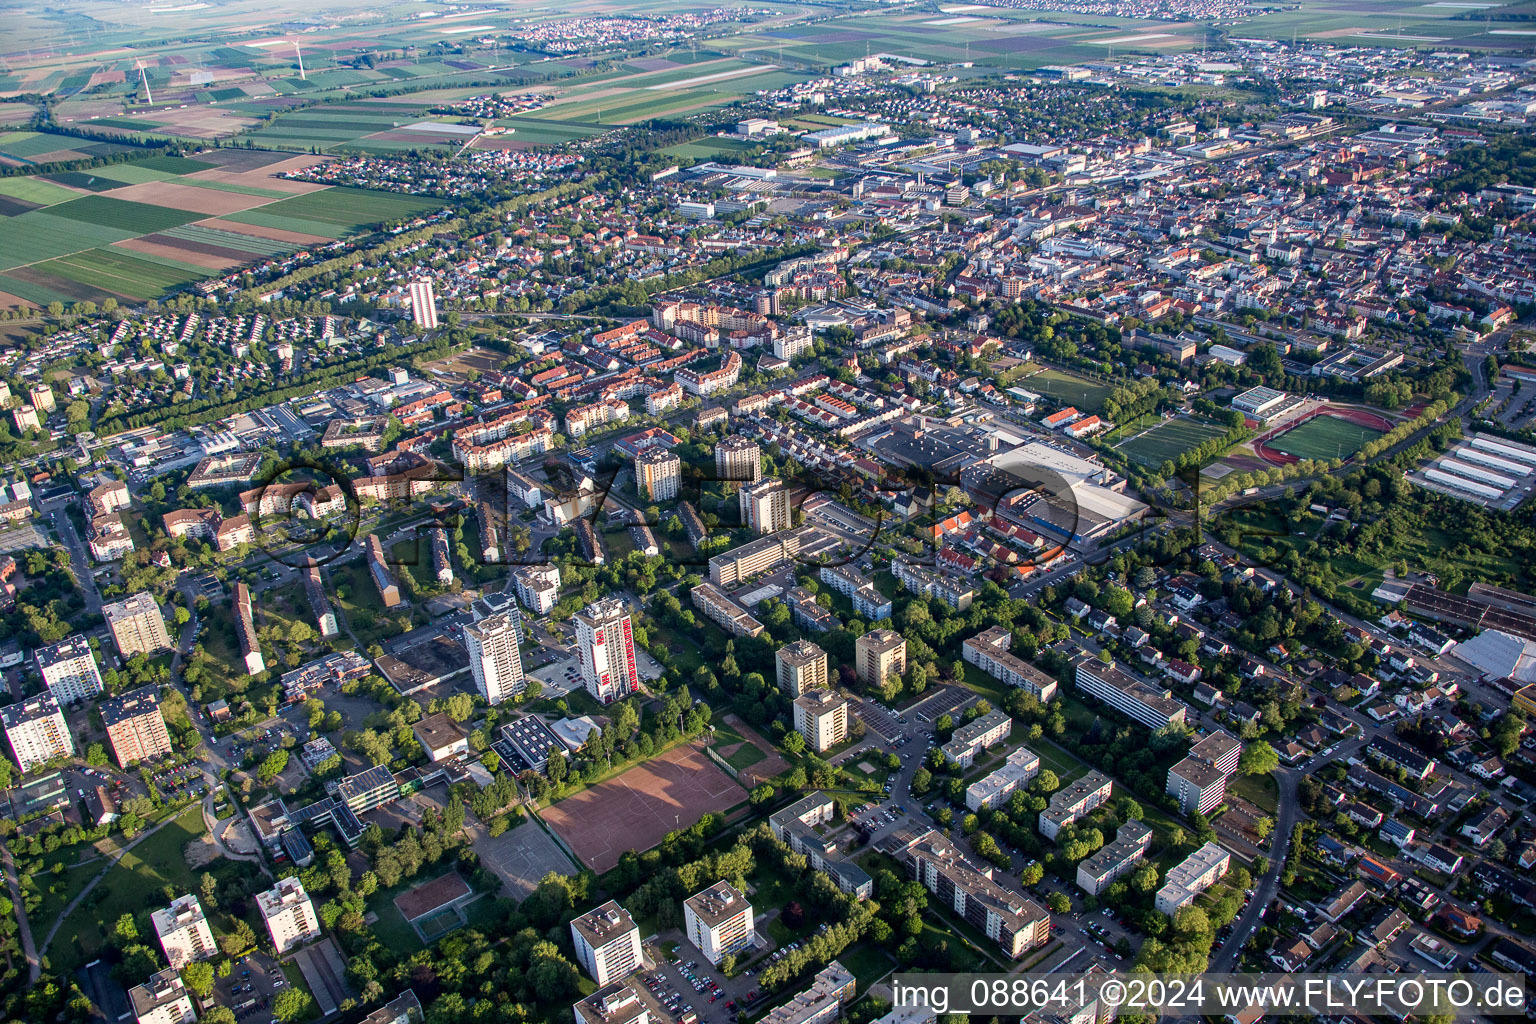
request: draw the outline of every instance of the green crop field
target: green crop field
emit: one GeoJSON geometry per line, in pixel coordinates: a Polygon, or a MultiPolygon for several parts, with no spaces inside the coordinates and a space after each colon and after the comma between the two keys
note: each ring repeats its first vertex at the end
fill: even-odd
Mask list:
{"type": "Polygon", "coordinates": [[[0,178],[0,194],[25,201],[47,206],[77,198],[78,193],[46,180],[29,176],[0,178]]]}
{"type": "Polygon", "coordinates": [[[207,277],[208,271],[192,265],[177,264],[170,260],[115,249],[99,248],[69,255],[37,265],[38,272],[55,274],[83,284],[137,299],[145,299],[159,295],[170,288],[207,277]]]}
{"type": "Polygon", "coordinates": [[[1165,462],[1174,460],[1180,455],[1213,438],[1222,436],[1225,432],[1221,427],[1198,420],[1180,417],[1162,423],[1141,434],[1119,444],[1117,448],[1133,461],[1148,467],[1159,467],[1165,462]]]}
{"type": "Polygon", "coordinates": [[[1019,381],[1016,386],[1063,401],[1085,412],[1099,412],[1113,389],[1110,385],[1097,382],[1072,374],[1049,368],[1019,381]]]}
{"type": "Polygon", "coordinates": [[[406,196],[364,189],[338,187],[297,196],[269,204],[252,211],[230,215],[225,219],[236,222],[279,227],[289,224],[307,225],[290,229],[335,237],[356,231],[366,226],[409,217],[439,208],[443,202],[429,198],[406,196]],[[325,229],[310,232],[316,225],[325,229]]]}
{"type": "Polygon", "coordinates": [[[1382,432],[1350,421],[1326,415],[1319,415],[1265,443],[1267,447],[1303,459],[1319,459],[1350,458],[1368,442],[1382,436],[1382,432]]]}
{"type": "Polygon", "coordinates": [[[203,218],[201,214],[92,194],[51,207],[48,212],[50,216],[64,217],[90,224],[99,224],[123,231],[130,235],[150,233],[203,218]]]}

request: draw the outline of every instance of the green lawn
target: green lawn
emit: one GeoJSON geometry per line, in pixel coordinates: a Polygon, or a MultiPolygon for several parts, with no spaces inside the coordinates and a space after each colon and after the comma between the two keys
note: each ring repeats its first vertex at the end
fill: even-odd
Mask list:
{"type": "Polygon", "coordinates": [[[1112,386],[1059,370],[1048,368],[1032,376],[1022,378],[1016,383],[1019,387],[1058,399],[1083,411],[1097,413],[1102,411],[1103,404],[1113,390],[1112,386]]]}
{"type": "Polygon", "coordinates": [[[1229,785],[1230,792],[1248,801],[1272,816],[1276,813],[1278,801],[1278,787],[1273,775],[1257,776],[1239,774],[1233,777],[1229,785]]]}

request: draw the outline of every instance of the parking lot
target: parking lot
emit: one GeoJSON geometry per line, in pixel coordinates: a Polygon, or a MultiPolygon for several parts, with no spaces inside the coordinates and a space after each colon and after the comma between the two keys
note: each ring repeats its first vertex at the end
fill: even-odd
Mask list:
{"type": "Polygon", "coordinates": [[[875,702],[856,698],[853,709],[855,716],[864,723],[867,729],[877,734],[888,743],[894,740],[901,732],[901,727],[897,717],[875,702]]]}
{"type": "Polygon", "coordinates": [[[925,724],[935,722],[942,716],[946,714],[954,716],[977,698],[975,694],[970,691],[957,686],[944,686],[909,709],[909,714],[918,721],[925,724]]]}
{"type": "Polygon", "coordinates": [[[287,983],[277,962],[262,954],[253,954],[236,963],[228,977],[216,979],[212,1003],[230,1007],[234,1012],[237,1020],[246,1023],[271,1019],[270,1008],[271,1000],[287,983]]]}

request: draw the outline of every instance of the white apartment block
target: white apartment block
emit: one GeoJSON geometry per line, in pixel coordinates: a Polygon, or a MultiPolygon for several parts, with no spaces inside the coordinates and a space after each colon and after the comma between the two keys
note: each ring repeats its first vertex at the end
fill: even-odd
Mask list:
{"type": "Polygon", "coordinates": [[[1078,885],[1091,895],[1098,895],[1114,881],[1132,870],[1144,857],[1150,845],[1152,830],[1139,820],[1132,819],[1122,824],[1117,831],[1116,839],[1079,863],[1076,878],[1078,885]]]}
{"type": "Polygon", "coordinates": [[[62,705],[90,698],[102,692],[103,684],[94,655],[84,635],[77,634],[56,644],[40,648],[34,653],[37,667],[52,696],[62,705]]]}
{"type": "Polygon", "coordinates": [[[993,710],[957,728],[952,735],[951,740],[941,748],[946,760],[963,768],[970,767],[979,752],[1005,739],[1011,734],[1012,720],[1005,712],[993,710]]]}
{"type": "Polygon", "coordinates": [[[1053,700],[1058,688],[1057,681],[1009,651],[1013,633],[1006,627],[998,624],[965,641],[962,646],[963,660],[976,666],[1008,686],[1024,689],[1043,703],[1053,700]]]}
{"type": "Polygon", "coordinates": [[[649,447],[639,452],[634,459],[634,474],[637,493],[645,500],[653,502],[664,502],[674,500],[679,493],[681,480],[681,460],[675,453],[662,447],[649,447]]]}
{"type": "Polygon", "coordinates": [[[616,902],[611,900],[597,908],[572,920],[571,931],[577,960],[599,987],[625,979],[644,964],[639,930],[629,913],[616,902]]]}
{"type": "Polygon", "coordinates": [[[518,619],[506,613],[496,613],[478,622],[464,626],[463,633],[472,675],[478,692],[490,705],[496,705],[522,692],[526,686],[519,648],[520,626],[518,619]]]}
{"type": "Polygon", "coordinates": [[[1208,842],[1168,872],[1165,882],[1156,895],[1156,909],[1171,917],[1181,908],[1192,903],[1196,897],[1225,875],[1230,865],[1230,854],[1217,844],[1208,842]]]}
{"type": "Polygon", "coordinates": [[[1188,707],[1172,697],[1169,690],[1156,687],[1112,665],[1106,665],[1095,657],[1084,655],[1075,662],[1075,680],[1078,688],[1094,696],[1123,714],[1153,730],[1158,730],[1170,724],[1184,724],[1188,707]]]}
{"type": "Polygon", "coordinates": [[[718,480],[748,483],[754,483],[761,479],[762,471],[761,449],[756,442],[737,434],[723,439],[716,445],[715,452],[717,476],[718,480]]]}
{"type": "Polygon", "coordinates": [[[154,974],[143,984],[129,989],[128,994],[136,1024],[194,1024],[196,1016],[190,997],[176,969],[168,968],[154,974]]]}
{"type": "Polygon", "coordinates": [[[684,901],[685,930],[689,939],[712,964],[718,965],[725,955],[736,953],[751,946],[755,940],[755,926],[753,908],[746,898],[728,882],[721,881],[684,901]]]}
{"type": "Polygon", "coordinates": [[[58,757],[66,757],[75,754],[75,749],[59,704],[51,694],[40,694],[19,703],[0,708],[0,722],[4,727],[9,744],[23,773],[58,757]]]}
{"type": "Polygon", "coordinates": [[[630,616],[620,601],[613,599],[599,600],[573,617],[576,633],[583,684],[591,695],[604,704],[625,697],[639,690],[639,678],[630,616]]]}
{"type": "Polygon", "coordinates": [[[219,951],[199,899],[194,893],[177,897],[167,908],[155,910],[150,918],[169,964],[178,971],[191,962],[217,956],[219,951]]]}
{"type": "Polygon", "coordinates": [[[1059,789],[1052,795],[1047,808],[1039,814],[1038,829],[1046,838],[1054,841],[1061,827],[1077,820],[1108,801],[1112,793],[1112,780],[1097,771],[1090,771],[1087,775],[1059,789]]]}
{"type": "Polygon", "coordinates": [[[1040,766],[1040,757],[1025,747],[1020,747],[1009,754],[1004,764],[983,778],[967,786],[965,797],[966,806],[974,812],[996,808],[1006,802],[1013,792],[1027,786],[1038,774],[1040,766]]]}
{"type": "Polygon", "coordinates": [[[819,753],[827,750],[846,739],[849,702],[846,698],[831,690],[806,692],[794,700],[794,725],[811,749],[819,753]]]}
{"type": "Polygon", "coordinates": [[[532,612],[542,615],[550,612],[558,601],[561,583],[559,569],[554,564],[521,567],[513,573],[519,600],[532,612]]]}
{"type": "Polygon", "coordinates": [[[279,880],[273,888],[256,894],[258,906],[279,956],[294,948],[319,938],[321,934],[320,925],[311,901],[300,880],[295,877],[288,877],[279,880]]]}
{"type": "Polygon", "coordinates": [[[857,676],[861,684],[870,687],[878,687],[891,675],[903,675],[906,671],[906,641],[901,635],[890,629],[874,629],[857,638],[855,643],[857,676]]]}
{"type": "Polygon", "coordinates": [[[808,692],[825,689],[829,686],[828,669],[828,656],[824,650],[809,640],[801,639],[779,649],[776,653],[777,684],[780,690],[793,700],[808,692]]]}
{"type": "Polygon", "coordinates": [[[1170,768],[1165,791],[1177,800],[1183,814],[1208,813],[1220,805],[1225,797],[1227,779],[1236,771],[1242,748],[1240,740],[1223,730],[1218,730],[1193,745],[1188,756],[1170,768]]]}
{"type": "Polygon", "coordinates": [[[434,284],[429,280],[412,281],[409,287],[409,299],[413,323],[424,329],[434,329],[438,327],[438,318],[436,306],[434,284]]]}
{"type": "Polygon", "coordinates": [[[779,478],[770,478],[742,487],[738,494],[741,522],[759,535],[773,533],[789,529],[791,524],[791,511],[788,492],[779,478]]]}

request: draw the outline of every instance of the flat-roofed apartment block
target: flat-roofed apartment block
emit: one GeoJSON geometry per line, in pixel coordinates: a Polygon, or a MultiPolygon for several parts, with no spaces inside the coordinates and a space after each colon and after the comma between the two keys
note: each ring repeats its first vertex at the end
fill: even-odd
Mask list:
{"type": "Polygon", "coordinates": [[[1097,895],[1117,879],[1131,871],[1146,854],[1152,838],[1152,830],[1139,820],[1131,819],[1120,825],[1114,840],[1079,863],[1076,878],[1078,885],[1091,895],[1097,895]]]}
{"type": "Polygon", "coordinates": [[[1045,909],[1026,897],[1005,887],[992,878],[992,867],[969,862],[950,840],[935,830],[930,830],[907,845],[898,858],[906,864],[909,874],[959,915],[997,943],[1010,958],[1017,959],[1030,950],[1044,945],[1049,939],[1051,917],[1045,909]]]}
{"type": "Polygon", "coordinates": [[[362,1019],[361,1024],[421,1024],[424,1018],[424,1013],[420,1001],[412,989],[406,989],[402,994],[370,1013],[362,1019]]]}
{"type": "Polygon", "coordinates": [[[955,729],[950,741],[943,746],[942,751],[948,761],[963,768],[970,767],[980,751],[1007,738],[1011,734],[1012,720],[1005,712],[993,710],[955,729]]]}
{"type": "Polygon", "coordinates": [[[573,1009],[575,1024],[651,1024],[652,1016],[646,1003],[641,1000],[636,989],[624,982],[615,982],[599,988],[590,995],[574,1004],[573,1009]]]}
{"type": "Polygon", "coordinates": [[[777,684],[780,690],[793,700],[812,690],[822,690],[828,688],[828,657],[825,651],[812,641],[801,639],[780,648],[776,653],[777,684]]]}
{"type": "Polygon", "coordinates": [[[652,502],[670,501],[676,498],[679,492],[681,480],[681,460],[675,453],[663,447],[653,446],[641,450],[634,458],[635,487],[641,497],[652,502]]]}
{"type": "Polygon", "coordinates": [[[191,1000],[176,968],[168,968],[154,974],[143,984],[129,989],[128,997],[137,1024],[191,1024],[197,1019],[191,1000]]]}
{"type": "Polygon", "coordinates": [[[464,644],[469,656],[469,666],[477,691],[491,705],[497,705],[523,692],[526,684],[519,646],[521,630],[518,618],[505,613],[497,613],[463,627],[464,644]]]}
{"type": "Polygon", "coordinates": [[[743,895],[728,882],[723,880],[684,901],[685,926],[688,938],[712,964],[718,965],[725,955],[735,953],[751,945],[755,940],[755,925],[752,906],[743,895]]]}
{"type": "Polygon", "coordinates": [[[967,808],[974,811],[993,809],[1004,803],[1013,792],[1027,786],[1038,774],[1040,766],[1040,757],[1024,746],[1009,753],[1004,764],[986,776],[970,784],[966,789],[965,801],[967,808]]]}
{"type": "Polygon", "coordinates": [[[1154,686],[1112,665],[1107,665],[1091,655],[1084,655],[1075,660],[1075,679],[1077,687],[1152,730],[1161,729],[1170,724],[1184,724],[1188,707],[1171,696],[1171,691],[1154,686]]]}
{"type": "Polygon", "coordinates": [[[1095,770],[1057,790],[1051,797],[1047,808],[1039,813],[1038,830],[1047,838],[1054,841],[1061,827],[1075,821],[1108,801],[1112,792],[1112,779],[1095,770]]]}
{"type": "Polygon", "coordinates": [[[599,987],[624,979],[642,966],[643,958],[639,929],[628,912],[615,901],[611,900],[571,921],[571,931],[577,959],[599,987]]]}
{"type": "Polygon", "coordinates": [[[126,768],[135,762],[171,753],[171,744],[160,706],[158,686],[146,685],[117,697],[103,700],[100,705],[100,712],[109,743],[119,767],[126,768]]]}
{"type": "Polygon", "coordinates": [[[1177,800],[1183,813],[1187,816],[1197,812],[1204,814],[1219,806],[1224,801],[1227,779],[1236,771],[1242,748],[1241,742],[1229,733],[1218,729],[1193,745],[1188,755],[1170,768],[1166,784],[1166,792],[1177,800]]]}
{"type": "Polygon", "coordinates": [[[848,565],[822,566],[819,572],[819,579],[849,599],[857,616],[871,621],[888,618],[892,611],[892,602],[874,584],[873,580],[848,565]]]}
{"type": "Polygon", "coordinates": [[[709,560],[710,582],[723,587],[734,586],[792,559],[798,555],[809,527],[768,535],[713,556],[709,560]]]}
{"type": "Polygon", "coordinates": [[[174,968],[179,970],[191,962],[213,957],[220,954],[199,899],[195,894],[187,894],[174,899],[169,907],[152,911],[151,921],[168,962],[174,968]]]}
{"type": "Polygon", "coordinates": [[[870,631],[857,638],[855,645],[856,670],[860,683],[868,687],[878,687],[891,675],[903,675],[906,671],[906,660],[907,644],[905,639],[893,630],[881,628],[870,631]]]}
{"type": "Polygon", "coordinates": [[[833,960],[817,973],[810,986],[772,1009],[760,1019],[759,1024],[829,1024],[839,1018],[842,1008],[853,1000],[855,989],[855,976],[837,960],[833,960]]]}
{"type": "Polygon", "coordinates": [[[898,557],[892,562],[891,569],[893,575],[906,589],[925,598],[941,600],[955,610],[966,611],[974,601],[975,593],[974,588],[964,581],[907,561],[898,557]]]}
{"type": "Polygon", "coordinates": [[[706,581],[692,588],[689,593],[694,606],[703,614],[730,635],[754,637],[764,632],[764,626],[742,607],[732,600],[724,590],[706,581]]]}
{"type": "Polygon", "coordinates": [[[747,483],[754,483],[761,479],[761,449],[755,441],[737,434],[723,439],[715,446],[715,455],[717,476],[720,480],[747,483]]]}
{"type": "Polygon", "coordinates": [[[738,494],[741,522],[757,534],[762,535],[789,529],[791,522],[791,511],[788,492],[782,480],[775,478],[768,478],[742,487],[738,494]]]}
{"type": "Polygon", "coordinates": [[[257,903],[272,940],[274,948],[280,956],[297,947],[320,937],[321,929],[311,901],[299,879],[295,877],[286,877],[279,880],[274,887],[256,894],[257,903]]]}
{"type": "Polygon", "coordinates": [[[1171,917],[1181,908],[1190,904],[1198,896],[1226,874],[1230,864],[1230,854],[1217,844],[1208,842],[1167,873],[1164,884],[1156,894],[1156,909],[1171,917]]]}
{"type": "Polygon", "coordinates": [[[0,709],[0,722],[4,727],[9,745],[23,773],[54,759],[74,755],[75,749],[60,706],[51,693],[44,693],[0,709]]]}
{"type": "Polygon", "coordinates": [[[639,674],[633,640],[631,618],[623,603],[615,599],[605,599],[594,603],[573,617],[583,685],[593,697],[604,704],[625,697],[639,690],[639,674]]]}
{"type": "Polygon", "coordinates": [[[34,657],[39,671],[47,688],[57,702],[62,705],[90,698],[103,691],[103,685],[96,660],[84,634],[76,634],[60,642],[36,649],[34,657]]]}
{"type": "Polygon", "coordinates": [[[102,612],[121,656],[125,659],[139,653],[152,654],[160,650],[170,648],[172,644],[161,611],[152,595],[147,592],[140,592],[121,601],[104,604],[102,612]]]}
{"type": "Polygon", "coordinates": [[[558,566],[550,565],[527,566],[517,569],[513,575],[519,600],[530,610],[537,614],[546,614],[553,609],[558,600],[561,583],[558,566]]]}
{"type": "Polygon", "coordinates": [[[1012,633],[1006,626],[996,625],[963,642],[962,648],[963,659],[1009,686],[1024,689],[1043,703],[1048,702],[1056,695],[1058,684],[1052,677],[1010,652],[1012,633]]]}
{"type": "Polygon", "coordinates": [[[794,725],[811,749],[819,753],[827,750],[846,739],[849,703],[847,698],[829,689],[806,692],[794,700],[794,725]]]}
{"type": "Polygon", "coordinates": [[[872,895],[873,880],[860,866],[842,857],[843,851],[837,843],[817,830],[821,826],[832,821],[835,814],[835,803],[826,793],[817,791],[770,816],[769,823],[774,835],[796,852],[804,855],[812,868],[828,874],[842,891],[854,894],[862,900],[872,895]]]}

